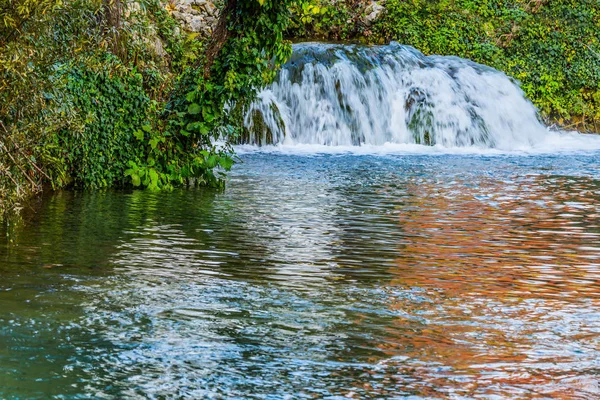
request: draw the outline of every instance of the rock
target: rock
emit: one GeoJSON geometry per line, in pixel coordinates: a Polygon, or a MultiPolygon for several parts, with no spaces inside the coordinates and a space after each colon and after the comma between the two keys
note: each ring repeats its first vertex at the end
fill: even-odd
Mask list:
{"type": "Polygon", "coordinates": [[[205,29],[205,22],[203,17],[201,16],[195,16],[187,23],[187,27],[190,31],[195,32],[203,32],[205,29]]]}
{"type": "Polygon", "coordinates": [[[154,45],[153,47],[156,55],[162,58],[167,57],[168,55],[160,38],[155,36],[154,41],[154,45]]]}
{"type": "Polygon", "coordinates": [[[362,21],[365,25],[370,26],[376,21],[385,9],[384,5],[381,3],[384,3],[384,0],[378,1],[371,1],[365,10],[365,15],[362,19],[362,21]]]}
{"type": "Polygon", "coordinates": [[[219,11],[218,7],[211,0],[170,0],[168,9],[172,9],[171,15],[179,22],[182,29],[190,33],[198,33],[207,38],[212,32],[217,22],[219,11]]]}

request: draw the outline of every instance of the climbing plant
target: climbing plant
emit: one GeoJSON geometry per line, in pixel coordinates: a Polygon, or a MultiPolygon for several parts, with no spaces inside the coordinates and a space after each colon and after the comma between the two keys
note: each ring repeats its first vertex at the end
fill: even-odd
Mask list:
{"type": "Polygon", "coordinates": [[[227,141],[240,131],[229,111],[234,102],[251,100],[259,89],[273,80],[279,67],[291,54],[291,44],[282,37],[289,20],[289,7],[294,1],[258,0],[247,1],[229,0],[225,4],[215,31],[202,56],[195,64],[187,68],[178,79],[175,88],[160,117],[137,131],[136,135],[144,149],[141,155],[129,161],[130,168],[125,172],[134,186],[146,186],[152,189],[170,188],[176,185],[192,182],[217,186],[223,186],[223,180],[219,170],[229,170],[233,163],[233,153],[227,141]]]}
{"type": "Polygon", "coordinates": [[[290,37],[308,40],[320,39],[354,41],[370,44],[383,44],[393,40],[414,47],[428,55],[435,54],[460,56],[497,68],[517,80],[549,124],[555,123],[566,128],[600,132],[600,3],[596,0],[409,0],[379,0],[375,2],[384,10],[374,22],[365,17],[372,12],[375,1],[351,0],[307,0],[292,6],[293,18],[287,33],[290,37]]]}
{"type": "Polygon", "coordinates": [[[395,40],[413,46],[427,54],[455,55],[493,66],[518,80],[528,97],[534,102],[548,122],[555,122],[563,126],[585,130],[600,131],[600,3],[595,0],[485,0],[481,1],[465,0],[386,0],[386,12],[375,28],[376,35],[387,40],[395,40]]]}
{"type": "Polygon", "coordinates": [[[223,186],[223,174],[233,163],[233,153],[227,141],[240,129],[229,111],[235,103],[251,100],[259,88],[272,81],[278,68],[291,54],[291,44],[283,38],[293,1],[257,0],[225,0],[218,24],[209,40],[193,35],[184,34],[158,0],[77,0],[70,2],[55,0],[0,0],[0,175],[0,214],[23,207],[23,200],[47,186],[58,188],[68,185],[84,188],[98,188],[130,185],[158,190],[188,183],[223,186]]]}

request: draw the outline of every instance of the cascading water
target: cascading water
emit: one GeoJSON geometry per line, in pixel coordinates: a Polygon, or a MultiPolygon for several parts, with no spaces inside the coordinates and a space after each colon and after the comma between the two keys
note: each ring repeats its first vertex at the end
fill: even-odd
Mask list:
{"type": "Polygon", "coordinates": [[[295,44],[292,58],[282,69],[275,83],[262,91],[246,113],[245,124],[250,133],[246,140],[252,144],[313,144],[335,146],[383,145],[387,143],[437,145],[447,147],[473,146],[508,150],[533,146],[547,134],[547,129],[539,122],[535,108],[525,97],[520,88],[501,72],[457,57],[425,56],[413,48],[393,43],[386,46],[364,46],[321,44],[295,44]]]}

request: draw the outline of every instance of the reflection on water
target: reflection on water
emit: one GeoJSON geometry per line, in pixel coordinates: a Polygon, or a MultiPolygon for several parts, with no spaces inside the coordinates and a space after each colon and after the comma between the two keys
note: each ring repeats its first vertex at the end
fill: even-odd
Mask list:
{"type": "Polygon", "coordinates": [[[600,159],[593,155],[511,157],[445,156],[320,156],[304,157],[253,154],[237,166],[225,191],[193,190],[165,194],[96,192],[87,194],[64,192],[48,197],[0,249],[0,398],[92,397],[107,398],[187,397],[192,398],[308,398],[334,396],[365,398],[408,396],[431,398],[597,398],[600,394],[600,159]]]}

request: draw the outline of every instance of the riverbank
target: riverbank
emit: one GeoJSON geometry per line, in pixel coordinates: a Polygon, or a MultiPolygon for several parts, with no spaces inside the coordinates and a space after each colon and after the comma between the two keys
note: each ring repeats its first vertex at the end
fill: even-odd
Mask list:
{"type": "Polygon", "coordinates": [[[354,41],[367,44],[381,44],[392,40],[418,48],[422,53],[459,56],[494,67],[519,82],[547,125],[585,132],[600,132],[600,5],[591,1],[517,1],[508,5],[488,0],[481,2],[457,1],[447,2],[383,0],[312,0],[301,3],[260,1],[237,6],[233,33],[218,24],[224,1],[190,0],[148,1],[144,2],[94,1],[66,5],[57,0],[47,0],[32,8],[7,8],[0,10],[0,89],[0,210],[19,210],[25,199],[46,187],[93,188],[139,186],[159,190],[190,183],[221,185],[218,168],[228,169],[232,163],[230,148],[213,146],[217,136],[237,137],[243,131],[239,117],[222,111],[228,101],[253,98],[256,88],[270,82],[289,54],[288,40],[354,41]],[[200,69],[209,58],[208,68],[200,69]]]}
{"type": "Polygon", "coordinates": [[[256,2],[227,1],[219,14],[208,2],[190,4],[191,8],[202,20],[215,26],[200,33],[187,34],[171,14],[177,14],[172,5],[153,0],[128,2],[119,0],[91,0],[76,2],[23,0],[21,7],[0,7],[0,213],[18,211],[28,197],[40,192],[43,187],[90,189],[114,187],[141,187],[153,190],[171,190],[177,186],[192,185],[223,186],[223,175],[233,164],[231,147],[216,140],[222,137],[235,137],[239,124],[225,110],[225,105],[253,98],[257,89],[272,82],[278,67],[287,60],[291,51],[289,42],[283,39],[283,31],[288,27],[290,1],[261,0],[256,2]]]}

